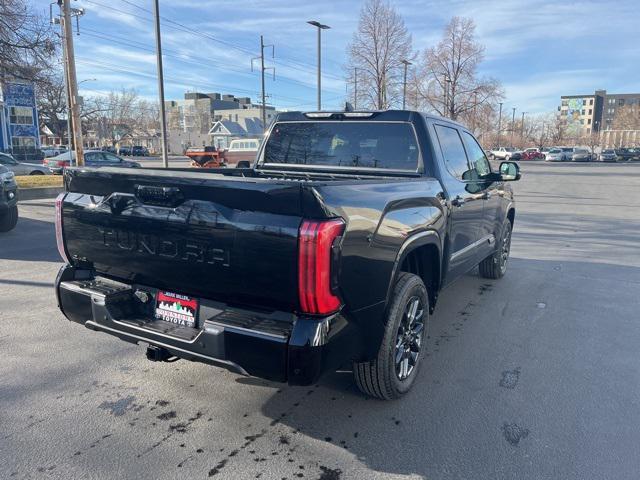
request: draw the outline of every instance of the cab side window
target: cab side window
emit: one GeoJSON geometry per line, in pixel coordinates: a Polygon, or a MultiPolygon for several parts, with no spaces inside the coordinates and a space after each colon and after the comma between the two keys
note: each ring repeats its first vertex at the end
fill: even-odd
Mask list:
{"type": "Polygon", "coordinates": [[[466,180],[468,176],[469,166],[467,157],[463,143],[457,129],[441,125],[434,125],[438,140],[447,169],[453,176],[460,180],[466,180]]]}
{"type": "Polygon", "coordinates": [[[490,164],[478,142],[472,135],[467,132],[463,132],[463,135],[472,170],[474,170],[478,177],[484,177],[490,173],[491,173],[491,169],[490,164]]]}

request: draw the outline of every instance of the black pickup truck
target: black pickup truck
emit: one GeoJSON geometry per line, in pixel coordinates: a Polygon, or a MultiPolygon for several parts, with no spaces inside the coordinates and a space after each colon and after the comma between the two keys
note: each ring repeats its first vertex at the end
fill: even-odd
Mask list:
{"type": "Polygon", "coordinates": [[[397,398],[411,388],[423,357],[426,334],[440,289],[479,264],[480,276],[502,278],[506,269],[515,212],[514,194],[506,182],[520,178],[518,164],[503,161],[498,172],[493,171],[480,145],[465,127],[449,120],[412,111],[346,112],[281,113],[273,123],[251,168],[221,169],[181,169],[67,168],[64,173],[65,192],[56,200],[56,233],[59,251],[65,263],[54,282],[59,306],[67,319],[146,347],[148,359],[159,361],[180,358],[222,366],[242,373],[295,385],[311,385],[325,372],[352,365],[357,386],[367,394],[384,399],[397,398]]]}

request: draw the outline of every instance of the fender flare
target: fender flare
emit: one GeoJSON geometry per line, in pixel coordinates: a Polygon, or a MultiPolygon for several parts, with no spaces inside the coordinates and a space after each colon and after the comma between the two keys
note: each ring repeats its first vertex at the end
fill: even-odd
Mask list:
{"type": "MultiPolygon", "coordinates": [[[[434,230],[427,230],[415,234],[407,238],[398,251],[392,270],[385,300],[385,309],[387,304],[388,305],[395,280],[397,277],[399,269],[408,253],[419,247],[430,244],[437,247],[440,267],[442,270],[442,243],[441,238],[438,232],[434,230]]],[[[442,278],[442,272],[440,271],[440,275],[442,278]]]]}

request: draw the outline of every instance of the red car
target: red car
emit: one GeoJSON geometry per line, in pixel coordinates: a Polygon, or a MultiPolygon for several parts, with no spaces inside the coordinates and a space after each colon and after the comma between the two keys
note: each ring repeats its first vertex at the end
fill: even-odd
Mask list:
{"type": "Polygon", "coordinates": [[[544,154],[540,152],[538,148],[526,148],[522,153],[522,160],[533,160],[544,159],[544,154]]]}

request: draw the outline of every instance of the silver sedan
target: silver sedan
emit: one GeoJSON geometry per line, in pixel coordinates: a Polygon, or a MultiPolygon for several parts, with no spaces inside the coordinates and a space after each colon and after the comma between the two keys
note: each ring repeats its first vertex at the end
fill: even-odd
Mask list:
{"type": "Polygon", "coordinates": [[[17,176],[22,175],[51,175],[52,173],[48,167],[38,164],[17,162],[10,154],[0,153],[0,165],[4,166],[11,171],[17,176]]]}

